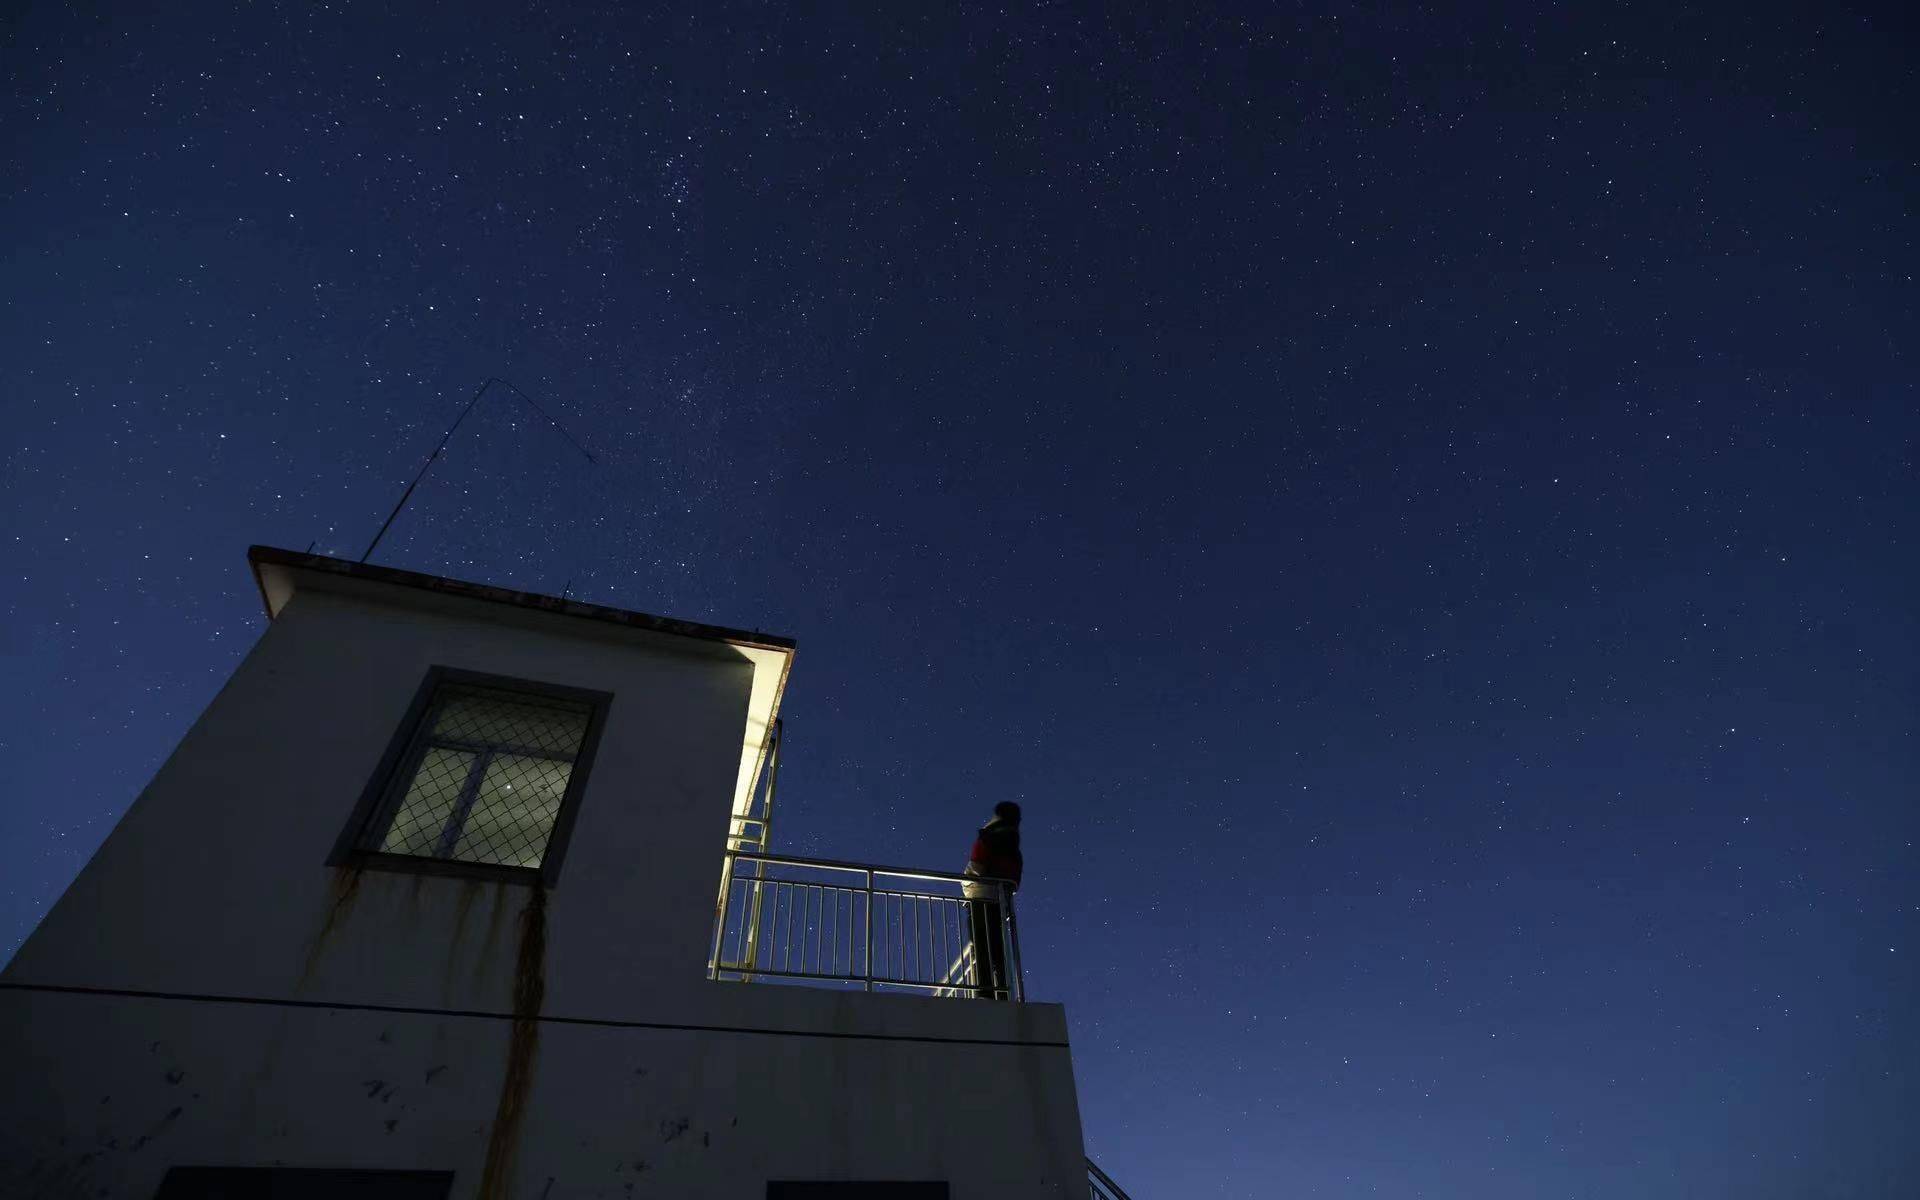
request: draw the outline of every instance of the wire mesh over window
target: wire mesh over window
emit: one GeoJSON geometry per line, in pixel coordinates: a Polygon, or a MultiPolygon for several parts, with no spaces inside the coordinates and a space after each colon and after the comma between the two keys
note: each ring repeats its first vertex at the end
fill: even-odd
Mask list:
{"type": "Polygon", "coordinates": [[[390,813],[364,847],[384,853],[524,868],[540,868],[592,716],[590,704],[562,698],[467,684],[441,684],[434,695],[384,812],[390,813]]]}

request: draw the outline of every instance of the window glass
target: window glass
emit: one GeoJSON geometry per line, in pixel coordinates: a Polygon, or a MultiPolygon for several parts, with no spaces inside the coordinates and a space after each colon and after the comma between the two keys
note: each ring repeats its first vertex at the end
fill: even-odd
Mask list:
{"type": "Polygon", "coordinates": [[[461,683],[443,683],[435,691],[409,753],[392,785],[377,834],[364,841],[364,848],[390,854],[523,868],[541,867],[592,717],[592,707],[584,702],[535,692],[461,683]]]}

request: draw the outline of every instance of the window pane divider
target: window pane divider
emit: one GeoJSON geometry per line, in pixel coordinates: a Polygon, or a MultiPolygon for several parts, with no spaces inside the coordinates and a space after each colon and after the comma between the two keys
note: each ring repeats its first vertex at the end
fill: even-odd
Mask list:
{"type": "Polygon", "coordinates": [[[452,859],[468,817],[479,795],[480,790],[494,757],[494,751],[482,750],[477,753],[458,799],[437,843],[435,857],[452,859]]]}

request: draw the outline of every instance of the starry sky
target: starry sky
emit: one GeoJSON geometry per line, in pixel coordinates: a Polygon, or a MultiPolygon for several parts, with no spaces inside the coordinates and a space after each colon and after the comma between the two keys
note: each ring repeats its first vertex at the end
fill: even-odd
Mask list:
{"type": "Polygon", "coordinates": [[[0,956],[18,946],[263,627],[242,553],[253,541],[358,557],[415,468],[482,378],[513,379],[597,453],[593,468],[501,389],[483,400],[375,557],[376,562],[796,636],[777,849],[954,870],[994,800],[1027,809],[1022,933],[1032,993],[1068,1004],[1089,1151],[1137,1197],[1868,1197],[1920,1193],[1916,637],[1916,56],[1896,5],[1373,5],[942,10],[931,7],[257,5],[8,6],[0,187],[0,414],[3,418],[0,956]]]}

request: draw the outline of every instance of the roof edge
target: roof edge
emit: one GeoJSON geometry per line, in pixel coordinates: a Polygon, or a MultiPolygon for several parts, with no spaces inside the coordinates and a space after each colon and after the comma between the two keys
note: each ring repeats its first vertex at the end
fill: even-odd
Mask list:
{"type": "Polygon", "coordinates": [[[246,555],[270,620],[275,614],[261,575],[263,567],[293,568],[546,612],[659,633],[791,653],[797,647],[793,638],[706,624],[382,566],[261,545],[251,545],[246,555]]]}

